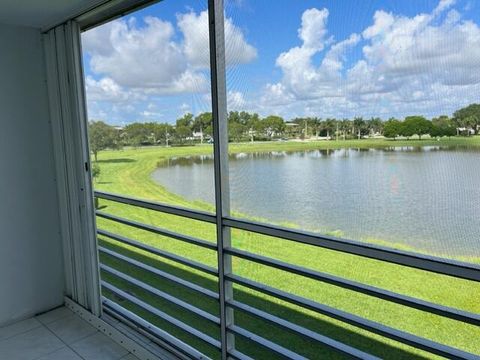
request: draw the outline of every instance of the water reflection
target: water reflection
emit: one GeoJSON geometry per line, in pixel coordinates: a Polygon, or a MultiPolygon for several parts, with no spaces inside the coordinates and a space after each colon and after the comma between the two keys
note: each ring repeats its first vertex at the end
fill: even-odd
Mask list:
{"type": "MultiPolygon", "coordinates": [[[[480,188],[476,182],[480,171],[479,153],[477,149],[435,146],[418,147],[408,147],[373,149],[356,148],[346,149],[322,149],[296,152],[290,151],[240,153],[229,155],[230,184],[232,209],[245,216],[281,223],[293,224],[307,230],[334,234],[353,239],[377,240],[404,244],[416,248],[443,254],[480,256],[480,188]]],[[[166,161],[153,174],[154,179],[171,191],[191,200],[200,200],[214,204],[213,156],[206,155],[172,158],[166,161]]]]}
{"type": "MultiPolygon", "coordinates": [[[[381,153],[404,152],[410,152],[419,153],[437,151],[469,151],[468,148],[462,148],[435,146],[427,146],[423,147],[413,146],[405,146],[401,147],[389,147],[377,149],[373,148],[359,148],[337,149],[323,149],[299,151],[282,151],[260,152],[242,152],[233,154],[229,154],[229,160],[236,160],[261,158],[276,159],[294,155],[301,157],[317,158],[332,157],[342,158],[358,156],[364,153],[381,153]]],[[[182,166],[190,166],[194,164],[206,164],[213,163],[213,155],[195,155],[197,156],[174,157],[168,159],[164,162],[158,164],[159,167],[182,166]]],[[[476,152],[478,150],[472,149],[470,151],[476,152]]]]}

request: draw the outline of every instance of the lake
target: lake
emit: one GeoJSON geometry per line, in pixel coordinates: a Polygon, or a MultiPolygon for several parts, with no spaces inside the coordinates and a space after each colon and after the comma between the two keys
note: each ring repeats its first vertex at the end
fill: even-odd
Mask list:
{"type": "MultiPolygon", "coordinates": [[[[480,256],[480,151],[467,148],[424,147],[420,148],[402,147],[403,148],[319,150],[295,152],[243,153],[231,155],[229,164],[231,203],[232,210],[247,216],[321,233],[328,233],[345,238],[359,240],[377,240],[407,245],[419,250],[450,256],[480,256]]],[[[190,200],[200,200],[214,204],[213,156],[194,156],[170,159],[153,173],[154,180],[172,192],[190,200]]]]}

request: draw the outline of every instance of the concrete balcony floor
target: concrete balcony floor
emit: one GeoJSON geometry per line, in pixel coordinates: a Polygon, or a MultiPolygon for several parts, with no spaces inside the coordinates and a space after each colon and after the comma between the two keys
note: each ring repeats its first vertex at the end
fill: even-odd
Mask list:
{"type": "Polygon", "coordinates": [[[0,328],[0,360],[11,360],[138,360],[138,358],[131,354],[125,349],[65,307],[61,307],[47,313],[0,328]]]}

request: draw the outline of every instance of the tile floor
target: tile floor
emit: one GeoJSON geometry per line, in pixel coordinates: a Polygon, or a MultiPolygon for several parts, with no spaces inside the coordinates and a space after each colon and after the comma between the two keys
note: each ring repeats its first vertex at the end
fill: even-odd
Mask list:
{"type": "Polygon", "coordinates": [[[62,307],[36,317],[21,321],[5,327],[0,328],[0,360],[130,360],[138,360],[138,359],[105,335],[97,330],[65,307],[62,307]]]}

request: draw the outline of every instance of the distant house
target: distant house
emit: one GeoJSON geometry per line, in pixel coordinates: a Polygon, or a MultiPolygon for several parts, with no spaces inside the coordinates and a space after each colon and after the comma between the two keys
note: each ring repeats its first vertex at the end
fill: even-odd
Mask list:
{"type": "MultiPolygon", "coordinates": [[[[457,134],[460,135],[475,135],[475,129],[464,127],[460,127],[458,128],[457,129],[457,134]]],[[[477,131],[479,130],[479,126],[477,126],[477,131]]]]}
{"type": "Polygon", "coordinates": [[[204,136],[203,132],[195,132],[195,130],[192,134],[192,138],[196,140],[199,140],[203,138],[204,136]]]}
{"type": "Polygon", "coordinates": [[[298,123],[290,122],[286,122],[285,125],[286,129],[285,130],[286,134],[291,137],[296,137],[300,136],[301,132],[301,128],[300,128],[298,123]]]}
{"type": "Polygon", "coordinates": [[[211,138],[211,136],[202,132],[199,131],[199,132],[194,131],[190,137],[187,137],[187,140],[192,141],[206,141],[208,142],[211,138]]]}

